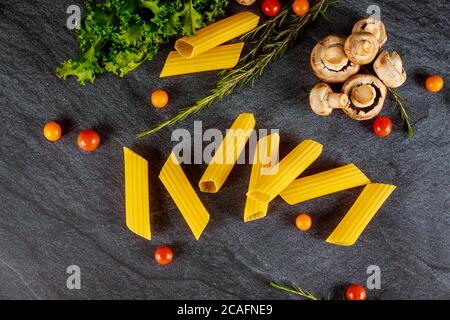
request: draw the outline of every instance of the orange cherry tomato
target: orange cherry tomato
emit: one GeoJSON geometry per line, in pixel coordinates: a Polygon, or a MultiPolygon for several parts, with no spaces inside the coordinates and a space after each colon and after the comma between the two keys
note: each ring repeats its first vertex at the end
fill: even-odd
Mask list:
{"type": "Polygon", "coordinates": [[[438,75],[434,75],[432,76],[431,76],[426,79],[425,86],[428,91],[434,93],[441,91],[444,85],[444,81],[442,77],[438,75]]]}
{"type": "Polygon", "coordinates": [[[299,215],[298,215],[295,222],[298,229],[302,231],[306,231],[310,229],[312,224],[312,221],[309,215],[305,214],[301,214],[299,215]]]}
{"type": "Polygon", "coordinates": [[[167,92],[163,90],[157,90],[153,92],[151,96],[151,101],[154,107],[157,108],[164,108],[168,103],[169,98],[167,92]]]}
{"type": "Polygon", "coordinates": [[[155,250],[155,254],[154,252],[156,262],[161,265],[166,265],[171,263],[173,259],[173,252],[171,248],[167,246],[160,246],[155,250]]]}
{"type": "Polygon", "coordinates": [[[95,150],[99,147],[100,143],[100,136],[96,131],[92,130],[84,130],[79,133],[77,140],[79,148],[85,151],[90,152],[95,150]]]}
{"type": "Polygon", "coordinates": [[[296,15],[301,16],[306,15],[304,14],[308,13],[310,5],[308,0],[296,0],[292,5],[292,9],[296,15]]]}
{"type": "Polygon", "coordinates": [[[392,130],[392,123],[389,117],[385,116],[380,116],[375,119],[375,120],[373,124],[373,129],[375,134],[380,137],[385,137],[389,135],[391,135],[390,134],[392,130]]]}
{"type": "Polygon", "coordinates": [[[61,138],[62,132],[61,126],[56,122],[52,121],[53,122],[49,122],[44,126],[43,133],[46,139],[53,142],[57,141],[61,138]]]}
{"type": "Polygon", "coordinates": [[[359,285],[351,285],[347,287],[346,292],[346,300],[365,300],[367,299],[366,292],[363,286],[359,285]]]}

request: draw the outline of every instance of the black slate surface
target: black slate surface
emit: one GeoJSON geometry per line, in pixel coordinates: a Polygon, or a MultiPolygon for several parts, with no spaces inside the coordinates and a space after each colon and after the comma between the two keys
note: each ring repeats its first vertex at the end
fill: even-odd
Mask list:
{"type": "MultiPolygon", "coordinates": [[[[236,166],[220,194],[200,196],[210,210],[211,220],[200,241],[195,241],[178,211],[157,179],[158,172],[174,144],[171,140],[171,130],[164,130],[155,136],[141,140],[135,139],[134,133],[169,117],[213,88],[215,73],[158,79],[169,45],[157,57],[122,79],[109,74],[98,78],[94,85],[79,86],[74,79],[62,81],[53,74],[60,61],[77,55],[77,45],[73,32],[66,28],[66,8],[71,4],[83,5],[82,1],[1,1],[0,6],[0,210],[0,298],[49,299],[118,298],[133,299],[294,299],[298,298],[269,288],[268,281],[292,282],[319,295],[339,296],[347,283],[366,283],[368,265],[378,265],[381,269],[381,289],[367,292],[371,299],[450,298],[450,178],[450,115],[448,86],[439,94],[427,94],[423,87],[423,75],[440,72],[449,81],[449,1],[377,1],[389,35],[387,49],[399,50],[410,78],[401,89],[415,123],[416,137],[408,139],[400,127],[400,120],[389,101],[382,112],[394,118],[395,130],[387,139],[378,139],[371,131],[371,122],[353,122],[338,111],[328,118],[315,116],[308,108],[308,92],[317,81],[308,65],[309,54],[316,41],[331,33],[348,34],[356,20],[364,16],[370,1],[344,1],[329,13],[332,22],[321,20],[311,27],[300,42],[280,61],[269,68],[253,87],[249,87],[176,126],[192,130],[194,120],[202,120],[204,128],[226,129],[240,112],[254,112],[258,128],[280,128],[283,155],[304,138],[313,139],[325,144],[323,154],[304,175],[353,162],[375,182],[394,183],[398,188],[353,247],[340,247],[327,244],[324,240],[349,208],[362,188],[358,188],[291,207],[278,199],[271,204],[268,218],[244,225],[241,217],[250,169],[248,165],[236,166]],[[122,148],[125,144],[150,160],[153,239],[149,242],[129,233],[124,222],[123,165],[122,148]],[[102,134],[103,142],[99,150],[91,154],[82,153],[76,146],[76,133],[83,128],[95,128],[102,134]],[[55,144],[45,141],[41,133],[44,123],[53,119],[61,121],[67,130],[62,140],[55,144]],[[153,262],[153,250],[162,243],[174,247],[176,258],[171,266],[161,267],[153,262]],[[161,86],[170,92],[170,108],[155,111],[149,104],[148,93],[161,86]],[[82,290],[68,290],[66,268],[70,265],[81,266],[82,290]],[[310,233],[300,233],[293,225],[296,214],[309,211],[315,222],[310,233]]],[[[206,165],[184,167],[190,179],[197,182],[206,165]]],[[[229,12],[243,9],[233,4],[229,12]]]]}

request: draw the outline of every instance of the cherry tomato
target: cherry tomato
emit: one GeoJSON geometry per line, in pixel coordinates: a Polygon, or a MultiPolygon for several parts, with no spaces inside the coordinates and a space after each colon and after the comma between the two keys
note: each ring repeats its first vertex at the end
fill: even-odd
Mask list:
{"type": "Polygon", "coordinates": [[[346,300],[365,300],[367,299],[366,294],[366,292],[363,286],[359,285],[351,285],[347,287],[346,292],[346,300]]]}
{"type": "Polygon", "coordinates": [[[263,13],[267,16],[272,17],[276,16],[280,11],[281,10],[281,6],[278,0],[264,0],[262,3],[262,9],[263,13]]]}
{"type": "Polygon", "coordinates": [[[151,101],[154,107],[157,108],[164,108],[168,103],[169,98],[167,92],[163,90],[157,90],[153,92],[151,96],[151,101]]]}
{"type": "Polygon", "coordinates": [[[306,231],[310,229],[312,224],[312,221],[309,215],[305,214],[301,214],[297,216],[296,221],[296,225],[298,229],[302,231],[306,231]]]}
{"type": "Polygon", "coordinates": [[[100,143],[100,136],[96,131],[92,130],[84,130],[79,133],[77,140],[79,148],[85,151],[86,151],[90,152],[95,150],[99,147],[100,143]]]}
{"type": "Polygon", "coordinates": [[[305,15],[309,10],[309,1],[307,0],[296,0],[292,5],[292,9],[296,15],[301,16],[305,15]]]}
{"type": "Polygon", "coordinates": [[[171,248],[167,246],[160,246],[155,250],[155,254],[154,252],[156,262],[161,265],[166,265],[171,263],[173,259],[173,252],[171,248]]]}
{"type": "Polygon", "coordinates": [[[438,75],[434,75],[432,76],[431,76],[426,79],[425,86],[428,91],[434,93],[441,91],[444,85],[444,81],[442,77],[438,75]]]}
{"type": "Polygon", "coordinates": [[[62,132],[61,126],[56,122],[52,121],[53,122],[49,122],[44,126],[43,133],[46,139],[53,142],[57,141],[61,138],[62,132]]]}
{"type": "Polygon", "coordinates": [[[392,130],[392,121],[386,116],[380,116],[375,119],[375,120],[373,124],[373,129],[375,134],[380,137],[385,137],[389,135],[391,135],[390,134],[392,130]]]}

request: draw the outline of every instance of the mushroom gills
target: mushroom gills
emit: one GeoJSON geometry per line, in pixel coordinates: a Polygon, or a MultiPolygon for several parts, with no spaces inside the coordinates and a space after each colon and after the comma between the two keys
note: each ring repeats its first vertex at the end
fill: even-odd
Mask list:
{"type": "Polygon", "coordinates": [[[360,66],[353,63],[347,57],[344,46],[346,38],[341,36],[331,35],[324,38],[316,44],[311,53],[310,60],[311,66],[316,76],[324,82],[329,83],[342,83],[359,71],[360,66]]]}

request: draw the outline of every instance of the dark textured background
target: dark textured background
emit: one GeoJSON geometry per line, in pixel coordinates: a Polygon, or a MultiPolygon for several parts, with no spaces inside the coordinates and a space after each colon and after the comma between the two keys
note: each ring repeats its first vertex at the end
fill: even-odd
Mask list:
{"type": "MultiPolygon", "coordinates": [[[[329,13],[332,23],[322,19],[311,27],[303,39],[281,61],[270,67],[254,87],[248,87],[177,126],[192,130],[194,120],[202,120],[204,127],[225,130],[240,112],[254,112],[258,128],[281,128],[283,155],[305,137],[324,143],[324,153],[306,174],[353,162],[374,181],[396,184],[398,188],[353,247],[340,247],[327,244],[324,240],[349,208],[362,188],[358,188],[291,207],[278,199],[271,204],[268,218],[244,225],[241,218],[250,169],[247,165],[236,166],[220,194],[200,196],[211,213],[211,221],[199,242],[195,241],[181,216],[157,178],[161,166],[173,146],[168,129],[151,138],[136,140],[134,133],[169,117],[213,88],[215,73],[158,79],[169,45],[157,57],[122,79],[109,74],[98,78],[94,85],[79,86],[74,79],[62,81],[53,74],[60,61],[77,55],[77,44],[73,32],[66,28],[66,8],[74,1],[0,1],[0,298],[53,299],[106,298],[293,299],[297,298],[267,287],[270,280],[295,283],[320,295],[339,295],[346,284],[353,282],[365,284],[367,267],[373,263],[381,267],[382,289],[368,292],[370,299],[450,298],[450,180],[450,116],[448,87],[439,94],[427,94],[423,87],[423,76],[430,73],[441,73],[449,82],[449,1],[377,1],[389,34],[387,48],[398,50],[403,56],[410,79],[400,90],[408,103],[417,135],[409,140],[400,127],[400,119],[389,101],[382,112],[394,118],[395,130],[387,139],[379,139],[371,132],[371,122],[353,122],[338,110],[329,118],[315,116],[308,108],[308,92],[317,81],[308,65],[309,54],[316,41],[331,33],[348,34],[357,19],[364,16],[370,1],[344,1],[329,13]],[[122,148],[125,144],[149,159],[151,172],[151,205],[153,240],[148,242],[130,233],[124,223],[123,164],[122,148]],[[76,133],[83,128],[95,128],[102,134],[103,142],[99,150],[91,154],[82,153],[76,146],[76,133]],[[47,142],[41,134],[44,123],[53,119],[61,121],[67,130],[62,140],[55,144],[47,142]],[[154,247],[169,243],[175,250],[175,262],[166,268],[156,265],[152,259],[154,247]],[[161,87],[170,91],[170,108],[155,111],[148,102],[149,92],[161,87]],[[82,274],[82,290],[66,290],[66,267],[73,264],[80,265],[82,274]],[[293,225],[296,214],[309,211],[315,222],[310,233],[300,233],[293,225]]],[[[205,167],[199,165],[184,167],[191,181],[197,182],[205,167]]],[[[229,11],[241,10],[233,4],[229,11]]]]}

